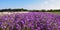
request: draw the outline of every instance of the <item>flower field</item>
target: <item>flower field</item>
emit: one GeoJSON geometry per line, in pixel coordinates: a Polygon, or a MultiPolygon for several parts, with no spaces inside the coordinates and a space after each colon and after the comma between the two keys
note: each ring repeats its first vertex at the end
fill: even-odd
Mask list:
{"type": "Polygon", "coordinates": [[[22,13],[16,13],[12,12],[10,15],[9,13],[3,14],[1,12],[0,19],[0,30],[60,30],[60,14],[56,14],[45,12],[34,12],[22,13]]]}

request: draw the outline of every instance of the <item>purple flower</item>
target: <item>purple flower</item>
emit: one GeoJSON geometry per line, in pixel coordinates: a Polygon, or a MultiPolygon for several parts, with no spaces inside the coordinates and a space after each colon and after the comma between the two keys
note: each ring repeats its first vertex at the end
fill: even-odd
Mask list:
{"type": "Polygon", "coordinates": [[[52,27],[57,27],[57,29],[60,25],[59,21],[60,23],[60,15],[56,16],[58,15],[54,14],[43,12],[30,12],[28,13],[19,13],[8,15],[4,15],[1,17],[0,18],[0,26],[1,28],[5,28],[9,27],[10,30],[26,30],[24,29],[28,30],[26,29],[35,30],[50,30],[55,29],[52,27]],[[2,25],[6,23],[4,22],[8,23],[6,24],[7,26],[2,25]],[[56,24],[55,25],[55,23],[56,23],[56,24]]]}

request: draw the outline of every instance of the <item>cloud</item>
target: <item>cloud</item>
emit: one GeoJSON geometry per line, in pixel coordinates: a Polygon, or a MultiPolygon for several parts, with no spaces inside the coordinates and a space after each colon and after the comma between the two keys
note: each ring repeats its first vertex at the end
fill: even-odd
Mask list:
{"type": "Polygon", "coordinates": [[[32,4],[25,7],[23,8],[30,9],[59,9],[60,7],[60,3],[59,5],[60,1],[59,3],[60,0],[48,0],[44,1],[41,3],[32,4]]]}
{"type": "Polygon", "coordinates": [[[49,2],[48,1],[44,1],[43,5],[44,4],[48,4],[49,2]]]}
{"type": "Polygon", "coordinates": [[[29,5],[23,8],[30,9],[40,9],[41,8],[40,5],[29,5]]]}
{"type": "Polygon", "coordinates": [[[57,1],[55,0],[49,0],[52,2],[57,1]]]}

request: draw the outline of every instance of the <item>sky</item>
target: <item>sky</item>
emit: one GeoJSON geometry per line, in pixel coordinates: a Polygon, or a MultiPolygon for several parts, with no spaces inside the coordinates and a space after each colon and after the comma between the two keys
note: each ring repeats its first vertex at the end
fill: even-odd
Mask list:
{"type": "Polygon", "coordinates": [[[60,9],[60,0],[0,0],[0,9],[4,9],[11,8],[11,9],[18,8],[31,9],[60,9]]]}

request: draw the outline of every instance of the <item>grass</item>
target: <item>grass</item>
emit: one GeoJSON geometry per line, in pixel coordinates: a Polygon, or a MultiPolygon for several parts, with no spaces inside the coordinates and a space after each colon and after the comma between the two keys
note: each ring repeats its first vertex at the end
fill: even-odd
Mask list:
{"type": "Polygon", "coordinates": [[[60,12],[49,12],[55,14],[60,14],[60,12]]]}

